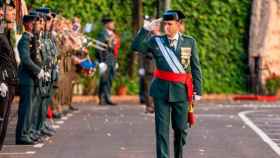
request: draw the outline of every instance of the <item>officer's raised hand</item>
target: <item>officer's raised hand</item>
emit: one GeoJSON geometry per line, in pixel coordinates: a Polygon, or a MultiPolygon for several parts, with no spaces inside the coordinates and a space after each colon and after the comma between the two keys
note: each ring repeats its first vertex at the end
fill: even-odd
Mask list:
{"type": "Polygon", "coordinates": [[[5,83],[1,83],[0,88],[0,96],[4,98],[5,97],[6,97],[8,90],[8,88],[6,84],[5,83]]]}
{"type": "Polygon", "coordinates": [[[153,31],[158,29],[160,26],[161,21],[162,23],[162,18],[157,19],[150,21],[152,22],[146,21],[144,23],[144,27],[143,25],[144,29],[145,29],[149,31],[153,31]]]}

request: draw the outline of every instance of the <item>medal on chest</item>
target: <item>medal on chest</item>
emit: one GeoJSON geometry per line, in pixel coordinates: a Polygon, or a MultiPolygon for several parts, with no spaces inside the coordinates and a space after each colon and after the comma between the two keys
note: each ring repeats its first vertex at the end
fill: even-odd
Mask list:
{"type": "Polygon", "coordinates": [[[191,53],[192,49],[188,47],[181,47],[181,62],[184,68],[184,69],[188,68],[188,67],[190,64],[191,53]]]}

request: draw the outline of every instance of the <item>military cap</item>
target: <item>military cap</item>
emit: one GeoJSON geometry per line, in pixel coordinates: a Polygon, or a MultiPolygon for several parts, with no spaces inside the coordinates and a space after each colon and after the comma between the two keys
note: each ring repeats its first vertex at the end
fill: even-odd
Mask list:
{"type": "Polygon", "coordinates": [[[37,11],[36,12],[42,13],[45,14],[49,14],[50,13],[50,9],[48,8],[39,8],[35,10],[37,11]]]}
{"type": "Polygon", "coordinates": [[[8,6],[15,8],[16,7],[15,4],[14,0],[11,0],[7,1],[7,6],[8,6]]]}
{"type": "Polygon", "coordinates": [[[56,13],[52,12],[51,11],[51,15],[54,19],[56,17],[56,13]]]}
{"type": "Polygon", "coordinates": [[[29,15],[38,16],[39,16],[38,12],[37,12],[33,10],[32,9],[29,13],[29,15]]]}
{"type": "Polygon", "coordinates": [[[185,16],[181,11],[177,10],[170,10],[166,11],[163,15],[163,20],[178,20],[176,21],[181,20],[185,18],[185,16]]]}
{"type": "Polygon", "coordinates": [[[22,21],[23,19],[23,23],[26,23],[31,22],[35,20],[37,16],[31,15],[24,15],[22,21]]]}
{"type": "Polygon", "coordinates": [[[113,19],[106,17],[107,18],[103,18],[102,21],[103,24],[106,24],[113,21],[113,19]]]}

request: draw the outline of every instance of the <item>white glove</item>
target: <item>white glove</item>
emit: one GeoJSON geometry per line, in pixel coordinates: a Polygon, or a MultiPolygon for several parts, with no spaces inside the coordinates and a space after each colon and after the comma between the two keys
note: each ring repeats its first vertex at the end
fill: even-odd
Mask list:
{"type": "Polygon", "coordinates": [[[143,26],[146,30],[151,31],[157,26],[159,26],[162,20],[162,18],[158,18],[160,19],[156,19],[150,22],[146,21],[146,23],[144,20],[144,26],[143,26]]]}
{"type": "Polygon", "coordinates": [[[140,76],[144,76],[145,74],[145,69],[144,68],[140,68],[138,72],[140,76]]]}
{"type": "Polygon", "coordinates": [[[55,69],[58,74],[60,71],[60,69],[59,64],[58,66],[57,64],[55,69]]]}
{"type": "Polygon", "coordinates": [[[8,88],[6,84],[5,83],[1,83],[0,88],[0,96],[4,98],[5,97],[6,97],[8,90],[8,88]]]}
{"type": "Polygon", "coordinates": [[[108,67],[106,63],[102,62],[100,63],[99,64],[99,70],[100,74],[104,74],[106,71],[108,67]]]}
{"type": "Polygon", "coordinates": [[[38,75],[37,73],[37,78],[39,79],[43,79],[45,75],[45,73],[43,69],[41,69],[39,73],[38,75]]]}
{"type": "Polygon", "coordinates": [[[118,70],[119,66],[119,64],[117,62],[115,65],[115,69],[118,70]]]}
{"type": "Polygon", "coordinates": [[[49,72],[45,72],[44,74],[44,78],[46,81],[50,81],[51,76],[49,72]]]}
{"type": "Polygon", "coordinates": [[[196,95],[194,95],[194,100],[197,101],[201,100],[202,96],[196,95]]]}

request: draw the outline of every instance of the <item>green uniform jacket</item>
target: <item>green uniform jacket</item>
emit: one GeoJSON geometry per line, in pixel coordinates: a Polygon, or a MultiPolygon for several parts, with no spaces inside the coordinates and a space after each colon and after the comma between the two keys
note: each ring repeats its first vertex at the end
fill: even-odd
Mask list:
{"type": "MultiPolygon", "coordinates": [[[[164,46],[170,47],[168,39],[166,35],[150,37],[151,33],[143,28],[138,32],[132,44],[132,48],[137,51],[141,53],[145,53],[150,52],[152,53],[155,59],[157,69],[165,71],[169,71],[172,72],[171,68],[169,67],[162,54],[155,40],[155,37],[161,38],[164,46]]],[[[185,70],[192,73],[193,79],[194,90],[198,95],[202,95],[202,90],[201,86],[202,82],[202,77],[199,59],[195,40],[191,37],[180,34],[175,54],[179,61],[182,61],[182,57],[181,50],[186,48],[191,51],[191,55],[188,60],[189,64],[190,63],[188,67],[185,67],[185,70]]],[[[180,83],[176,83],[155,78],[152,83],[150,89],[150,96],[160,99],[166,99],[170,102],[186,101],[187,97],[186,89],[184,85],[180,83]]]]}
{"type": "Polygon", "coordinates": [[[97,57],[96,55],[98,61],[100,62],[104,62],[109,65],[114,66],[115,64],[115,60],[117,59],[115,59],[113,51],[114,47],[114,46],[111,39],[110,40],[110,36],[106,30],[104,30],[100,32],[97,38],[97,40],[98,40],[105,43],[109,46],[106,52],[101,51],[97,49],[96,48],[97,55],[96,53],[97,57]]]}
{"type": "Polygon", "coordinates": [[[31,40],[31,36],[29,33],[25,32],[24,32],[18,44],[18,49],[20,57],[21,62],[19,66],[19,71],[18,73],[20,85],[34,85],[34,78],[35,80],[37,73],[38,75],[41,69],[41,68],[32,61],[30,54],[31,40]]]}

